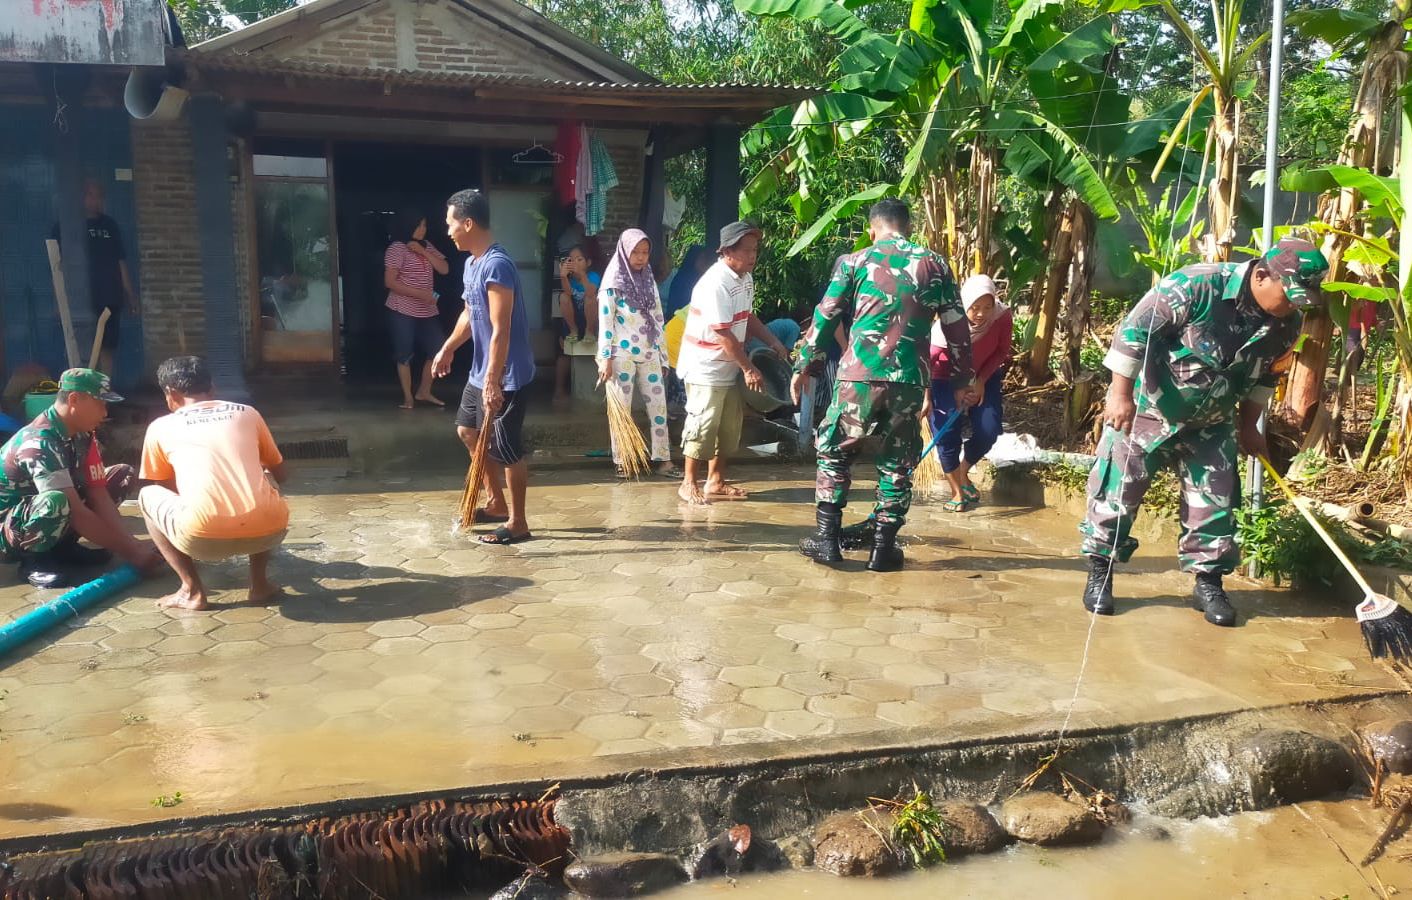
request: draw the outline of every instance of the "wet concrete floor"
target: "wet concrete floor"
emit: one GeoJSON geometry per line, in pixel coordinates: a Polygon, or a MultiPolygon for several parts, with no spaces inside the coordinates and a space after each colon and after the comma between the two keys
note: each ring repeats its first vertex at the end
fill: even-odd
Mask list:
{"type": "MultiPolygon", "coordinates": [[[[919,505],[906,529],[908,568],[892,575],[867,574],[858,555],[836,571],[811,564],[793,548],[814,517],[807,469],[767,466],[741,472],[753,500],[683,510],[671,482],[607,483],[593,473],[558,472],[535,478],[530,496],[535,541],[509,548],[484,547],[448,533],[461,479],[403,474],[376,482],[303,475],[292,485],[292,532],[273,569],[289,596],[267,607],[243,606],[243,567],[230,563],[210,570],[217,611],[158,612],[151,601],[174,587],[174,579],[153,581],[0,665],[0,838],[363,797],[614,774],[646,767],[712,765],[964,735],[1018,735],[1056,727],[1068,710],[1090,621],[1077,602],[1084,578],[1072,518],[1058,512],[987,506],[962,517],[919,505]]],[[[1169,547],[1145,549],[1117,582],[1121,615],[1094,623],[1092,650],[1072,726],[1106,726],[1336,697],[1398,687],[1366,658],[1346,598],[1299,598],[1249,582],[1232,583],[1241,627],[1216,630],[1187,606],[1189,580],[1176,573],[1169,547]]],[[[19,615],[46,597],[5,575],[0,618],[19,615]]],[[[866,511],[861,491],[849,518],[866,511]]]]}
{"type": "Polygon", "coordinates": [[[1392,843],[1383,857],[1368,867],[1356,866],[1386,824],[1389,810],[1372,810],[1364,799],[1334,803],[1320,803],[1193,821],[1139,818],[1133,826],[1108,833],[1101,844],[1084,848],[1042,848],[1019,844],[993,855],[960,859],[931,870],[875,880],[847,879],[812,871],[699,882],[656,895],[664,900],[707,900],[718,897],[770,900],[805,897],[820,900],[868,900],[901,897],[989,898],[1003,896],[1083,900],[1191,900],[1220,897],[1283,898],[1379,898],[1412,890],[1412,865],[1405,857],[1412,849],[1406,841],[1392,843]]]}

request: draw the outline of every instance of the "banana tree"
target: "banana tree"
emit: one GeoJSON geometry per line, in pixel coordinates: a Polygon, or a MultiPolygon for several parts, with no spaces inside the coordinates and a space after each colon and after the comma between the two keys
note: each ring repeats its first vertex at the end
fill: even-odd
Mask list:
{"type": "MultiPolygon", "coordinates": [[[[1130,113],[1133,99],[1114,75],[1121,44],[1113,17],[1101,16],[1066,34],[1041,28],[1034,31],[1042,52],[1026,69],[1030,93],[1045,118],[1058,124],[1083,151],[1107,191],[1117,192],[1126,180],[1131,191],[1134,163],[1155,154],[1183,116],[1185,105],[1175,105],[1134,120],[1130,113]]],[[[1028,138],[1011,142],[1004,161],[1007,169],[1050,194],[1051,222],[1046,250],[1048,269],[1032,290],[1038,323],[1036,342],[1028,358],[1027,377],[1033,383],[1050,378],[1049,357],[1058,320],[1065,322],[1065,379],[1073,383],[1078,375],[1080,352],[1089,330],[1089,302],[1096,259],[1097,221],[1117,218],[1092,207],[1083,196],[1054,178],[1051,152],[1028,138]]]]}
{"type": "MultiPolygon", "coordinates": [[[[1298,11],[1288,19],[1303,35],[1324,42],[1336,51],[1367,48],[1349,127],[1337,160],[1339,166],[1385,172],[1392,162],[1399,104],[1398,93],[1406,82],[1408,66],[1407,31],[1403,24],[1412,13],[1412,0],[1393,0],[1383,19],[1348,10],[1336,9],[1298,11]]],[[[1337,301],[1329,311],[1306,314],[1283,402],[1282,415],[1302,428],[1307,427],[1323,398],[1334,324],[1347,326],[1348,306],[1337,301]]],[[[1368,272],[1351,272],[1345,255],[1359,226],[1360,213],[1367,199],[1355,186],[1336,187],[1320,197],[1316,218],[1327,227],[1322,248],[1330,263],[1330,280],[1345,281],[1350,274],[1366,276],[1368,272]]]]}
{"type": "MultiPolygon", "coordinates": [[[[1389,440],[1385,455],[1397,461],[1404,484],[1412,489],[1412,458],[1407,443],[1412,440],[1412,323],[1412,232],[1403,228],[1412,192],[1412,156],[1403,155],[1399,162],[1400,178],[1382,177],[1366,169],[1335,165],[1289,174],[1283,182],[1287,189],[1318,191],[1332,197],[1346,191],[1356,191],[1362,204],[1352,228],[1346,230],[1316,219],[1305,227],[1319,235],[1341,237],[1344,241],[1342,256],[1347,272],[1357,272],[1357,280],[1326,280],[1323,289],[1337,315],[1346,317],[1348,300],[1384,303],[1391,321],[1391,335],[1398,362],[1397,389],[1387,392],[1393,399],[1391,414],[1385,419],[1386,409],[1380,409],[1362,459],[1365,468],[1382,424],[1389,426],[1389,440]]],[[[1412,140],[1412,121],[1404,111],[1401,124],[1402,140],[1412,140]]]]}
{"type": "MultiPolygon", "coordinates": [[[[1202,254],[1207,261],[1229,260],[1234,243],[1239,204],[1238,147],[1241,102],[1249,86],[1243,82],[1255,56],[1270,38],[1268,29],[1244,40],[1241,33],[1244,0],[1210,0],[1212,45],[1184,17],[1173,0],[1114,0],[1108,8],[1112,13],[1156,6],[1163,12],[1175,30],[1192,49],[1206,80],[1190,99],[1188,118],[1209,98],[1214,103],[1214,114],[1206,134],[1206,154],[1213,164],[1213,174],[1206,192],[1208,232],[1203,239],[1202,254]]],[[[1155,181],[1184,133],[1184,127],[1174,130],[1152,174],[1155,181]]]]}
{"type": "Polygon", "coordinates": [[[1103,217],[1116,217],[1116,202],[1079,143],[1030,99],[1022,72],[1044,52],[1034,35],[1054,22],[1063,4],[1057,0],[1023,0],[1002,23],[989,0],[912,0],[907,26],[886,34],[873,29],[854,11],[869,5],[857,0],[734,0],[741,12],[816,20],[846,47],[836,61],[838,75],[828,94],[776,113],[748,133],[743,144],[746,155],[765,160],[743,191],[743,205],[748,211],[793,183],[789,199],[799,220],[814,223],[788,251],[800,252],[871,198],[884,193],[918,194],[921,200],[920,230],[924,239],[962,275],[991,266],[994,256],[996,184],[1008,157],[1042,154],[1058,182],[1071,189],[1103,217]],[[810,188],[820,161],[841,145],[882,128],[895,133],[904,151],[896,179],[868,186],[824,210],[810,188]]]}

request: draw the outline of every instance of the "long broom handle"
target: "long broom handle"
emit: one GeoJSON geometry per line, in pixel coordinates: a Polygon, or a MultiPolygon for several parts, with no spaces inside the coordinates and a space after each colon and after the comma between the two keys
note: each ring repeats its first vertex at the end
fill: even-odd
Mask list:
{"type": "Polygon", "coordinates": [[[939,441],[960,418],[963,412],[959,407],[951,412],[943,423],[941,428],[934,433],[932,438],[920,455],[918,459],[926,459],[935,448],[939,441]]]}
{"type": "Polygon", "coordinates": [[[1377,594],[1331,535],[1306,506],[1285,479],[1275,469],[1267,458],[1262,455],[1259,459],[1273,479],[1290,501],[1299,511],[1368,597],[1377,594]]]}

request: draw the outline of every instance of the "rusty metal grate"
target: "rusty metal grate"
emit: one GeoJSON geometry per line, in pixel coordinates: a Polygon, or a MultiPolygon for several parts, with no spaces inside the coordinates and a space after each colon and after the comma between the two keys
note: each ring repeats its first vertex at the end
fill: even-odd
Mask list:
{"type": "Polygon", "coordinates": [[[280,444],[279,448],[284,458],[303,460],[336,459],[346,459],[350,456],[347,438],[328,438],[294,441],[280,444]]]}
{"type": "Polygon", "coordinates": [[[0,897],[4,900],[208,900],[373,900],[408,900],[438,892],[498,887],[529,869],[560,876],[567,861],[570,834],[553,820],[555,801],[496,800],[482,803],[425,801],[408,808],[286,825],[255,825],[142,840],[93,844],[77,852],[26,855],[0,867],[0,897]]]}

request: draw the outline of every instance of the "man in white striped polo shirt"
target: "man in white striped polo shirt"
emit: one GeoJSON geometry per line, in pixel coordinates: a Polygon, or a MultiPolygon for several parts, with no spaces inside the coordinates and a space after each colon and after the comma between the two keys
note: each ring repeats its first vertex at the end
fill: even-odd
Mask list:
{"type": "Polygon", "coordinates": [[[747,497],[745,490],[725,482],[725,458],[738,447],[743,419],[743,398],[739,383],[742,372],[746,384],[757,391],[763,387],[762,375],[745,354],[744,343],[747,337],[756,337],[786,360],[789,352],[753,312],[754,296],[753,270],[758,257],[761,229],[748,222],[734,222],[721,229],[718,261],[704,273],[694,287],[676,371],[687,388],[687,416],[683,431],[684,478],[678,494],[685,502],[698,504],[717,499],[738,500],[747,497]],[[710,460],[703,490],[700,481],[701,460],[710,460]]]}

